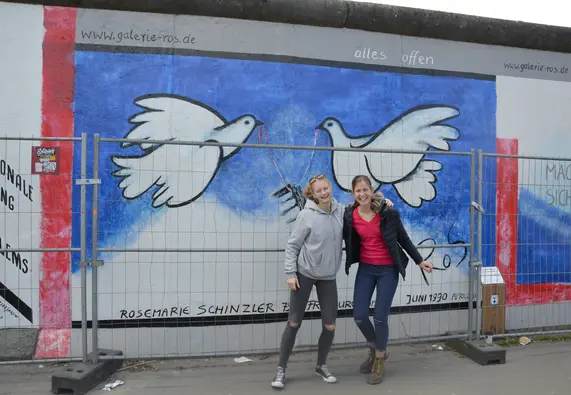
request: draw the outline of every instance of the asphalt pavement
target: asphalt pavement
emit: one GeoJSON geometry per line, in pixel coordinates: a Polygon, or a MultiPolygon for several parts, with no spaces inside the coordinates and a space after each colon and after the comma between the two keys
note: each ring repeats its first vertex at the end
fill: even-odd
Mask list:
{"type": "MultiPolygon", "coordinates": [[[[374,386],[366,384],[364,375],[358,373],[358,367],[367,352],[363,349],[333,350],[329,362],[330,370],[339,378],[336,384],[324,383],[314,372],[316,354],[312,352],[295,353],[292,357],[288,370],[288,381],[284,390],[274,390],[269,386],[275,372],[277,357],[251,357],[252,362],[238,363],[232,358],[213,358],[205,359],[128,362],[133,365],[117,373],[90,393],[108,393],[114,395],[134,394],[141,395],[250,395],[283,393],[342,395],[388,394],[395,395],[482,395],[489,393],[496,395],[567,395],[571,393],[571,342],[533,343],[526,346],[515,345],[507,348],[507,363],[502,365],[481,366],[439,344],[397,346],[392,348],[390,358],[387,362],[387,376],[382,384],[374,386]],[[109,392],[102,392],[103,384],[118,380],[125,383],[109,392]]],[[[50,394],[50,377],[55,365],[34,365],[0,366],[0,394],[50,394]]]]}

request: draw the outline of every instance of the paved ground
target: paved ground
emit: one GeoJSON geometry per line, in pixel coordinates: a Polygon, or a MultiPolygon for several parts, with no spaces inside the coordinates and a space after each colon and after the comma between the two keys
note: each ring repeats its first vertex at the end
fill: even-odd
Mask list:
{"type": "MultiPolygon", "coordinates": [[[[358,366],[364,354],[364,350],[339,350],[332,353],[329,366],[339,379],[338,384],[326,384],[313,373],[314,353],[299,353],[293,357],[288,370],[288,382],[284,393],[342,395],[388,394],[395,395],[483,395],[488,392],[497,395],[568,395],[571,391],[571,370],[568,365],[571,358],[571,342],[531,344],[527,346],[515,346],[508,348],[508,360],[505,365],[481,366],[446,349],[441,351],[429,346],[407,346],[393,347],[391,357],[387,363],[387,379],[379,386],[369,386],[364,381],[364,376],[358,373],[358,366]]],[[[108,381],[117,378],[124,381],[124,385],[108,392],[113,395],[135,394],[140,395],[181,395],[186,394],[213,395],[254,395],[276,393],[269,384],[273,376],[276,358],[270,357],[243,364],[237,364],[231,358],[227,359],[156,361],[121,371],[108,381]]],[[[54,366],[21,365],[17,366],[0,366],[0,394],[50,394],[50,373],[54,366]]],[[[90,392],[104,394],[100,387],[90,392]]]]}

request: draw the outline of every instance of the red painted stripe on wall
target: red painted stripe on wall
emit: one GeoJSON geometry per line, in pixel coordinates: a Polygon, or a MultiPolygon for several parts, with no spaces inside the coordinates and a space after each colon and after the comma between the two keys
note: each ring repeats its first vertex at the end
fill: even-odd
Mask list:
{"type": "MultiPolygon", "coordinates": [[[[43,46],[42,127],[42,137],[74,137],[74,116],[73,111],[75,70],[74,57],[76,10],[72,8],[44,7],[44,23],[45,33],[43,46]]],[[[43,253],[41,264],[41,276],[39,288],[40,331],[36,351],[36,357],[41,358],[65,357],[69,355],[71,326],[70,283],[70,262],[71,254],[66,252],[43,253]]],[[[40,177],[40,184],[42,200],[41,248],[71,248],[72,204],[72,188],[73,142],[43,142],[44,146],[60,146],[60,175],[40,177]]]]}
{"type": "MultiPolygon", "coordinates": [[[[496,221],[496,241],[497,245],[495,261],[498,268],[502,274],[506,283],[506,298],[508,304],[513,304],[516,292],[515,288],[516,282],[517,252],[518,198],[519,194],[518,179],[518,159],[497,157],[496,161],[497,177],[496,198],[497,210],[496,221]]],[[[499,154],[518,155],[518,139],[497,139],[496,144],[496,152],[499,154]]]]}
{"type": "MultiPolygon", "coordinates": [[[[518,215],[518,203],[519,195],[518,176],[519,172],[518,159],[506,158],[497,158],[497,187],[496,191],[497,207],[497,215],[496,219],[497,229],[496,238],[497,242],[496,259],[496,264],[503,276],[506,283],[506,297],[508,305],[552,304],[553,303],[571,300],[571,286],[567,284],[529,284],[517,285],[516,280],[517,269],[518,215]]],[[[518,155],[518,139],[497,139],[497,153],[501,154],[518,155]]]]}

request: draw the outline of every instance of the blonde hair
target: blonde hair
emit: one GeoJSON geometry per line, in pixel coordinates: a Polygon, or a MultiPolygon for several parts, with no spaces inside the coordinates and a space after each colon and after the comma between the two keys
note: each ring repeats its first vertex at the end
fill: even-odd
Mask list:
{"type": "MultiPolygon", "coordinates": [[[[379,213],[383,200],[385,199],[383,194],[381,192],[377,192],[372,195],[371,200],[371,209],[375,212],[379,213]]],[[[352,191],[353,193],[358,182],[364,181],[368,185],[371,190],[373,190],[372,184],[370,178],[365,175],[359,175],[354,177],[351,184],[352,186],[352,191]]],[[[356,207],[360,205],[355,199],[354,202],[350,205],[356,207]]]]}
{"type": "Polygon", "coordinates": [[[311,200],[315,203],[319,203],[317,199],[313,197],[313,193],[312,186],[315,181],[320,180],[324,180],[331,184],[328,178],[325,174],[321,173],[310,178],[304,190],[304,195],[307,199],[311,200]]]}

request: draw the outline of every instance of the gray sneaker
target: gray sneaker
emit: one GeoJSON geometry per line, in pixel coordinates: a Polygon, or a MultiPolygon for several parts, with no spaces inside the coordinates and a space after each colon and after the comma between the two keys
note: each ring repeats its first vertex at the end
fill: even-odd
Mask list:
{"type": "Polygon", "coordinates": [[[322,366],[317,366],[315,371],[317,375],[321,377],[325,382],[329,383],[333,383],[337,382],[337,381],[336,377],[331,374],[328,369],[326,365],[320,365],[322,366]]]}
{"type": "Polygon", "coordinates": [[[273,381],[271,382],[271,386],[274,388],[283,389],[285,386],[286,377],[285,373],[285,369],[281,367],[278,367],[276,375],[273,381]]]}

